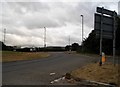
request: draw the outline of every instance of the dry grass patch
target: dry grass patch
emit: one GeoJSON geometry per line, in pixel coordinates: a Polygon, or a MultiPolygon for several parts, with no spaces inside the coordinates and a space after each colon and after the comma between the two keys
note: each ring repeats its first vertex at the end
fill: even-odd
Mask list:
{"type": "Polygon", "coordinates": [[[2,54],[2,62],[12,62],[26,60],[30,60],[35,59],[48,57],[50,54],[45,52],[17,52],[7,51],[3,51],[2,54]]]}
{"type": "Polygon", "coordinates": [[[118,72],[118,67],[119,65],[114,66],[114,65],[109,63],[108,65],[108,63],[101,66],[100,67],[98,63],[93,63],[95,64],[88,64],[88,65],[74,71],[71,72],[72,76],[77,77],[83,79],[96,81],[100,82],[109,83],[113,83],[118,84],[119,83],[120,85],[120,82],[118,82],[118,78],[120,78],[120,76],[118,72]]]}

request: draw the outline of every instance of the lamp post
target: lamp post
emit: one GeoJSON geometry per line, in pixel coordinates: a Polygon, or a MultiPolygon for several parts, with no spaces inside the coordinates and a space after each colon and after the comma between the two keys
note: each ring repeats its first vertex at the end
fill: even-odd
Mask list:
{"type": "Polygon", "coordinates": [[[4,43],[5,45],[6,33],[6,27],[4,30],[4,43]]]}
{"type": "Polygon", "coordinates": [[[70,34],[69,36],[69,47],[70,45],[70,34]]]}
{"type": "Polygon", "coordinates": [[[46,27],[44,27],[44,49],[46,46],[46,27]]]}
{"type": "Polygon", "coordinates": [[[82,45],[83,41],[84,31],[83,32],[84,25],[83,27],[84,23],[83,21],[85,20],[83,20],[84,16],[82,15],[81,14],[82,22],[82,44],[81,42],[82,48],[82,52],[83,50],[83,43],[82,45]]]}
{"type": "Polygon", "coordinates": [[[69,37],[69,53],[71,50],[71,43],[70,34],[69,37]]]}

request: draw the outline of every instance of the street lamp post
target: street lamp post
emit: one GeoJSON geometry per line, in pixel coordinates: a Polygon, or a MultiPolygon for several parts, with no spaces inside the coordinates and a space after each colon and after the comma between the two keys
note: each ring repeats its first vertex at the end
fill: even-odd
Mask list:
{"type": "Polygon", "coordinates": [[[4,29],[4,43],[5,45],[6,35],[6,29],[4,29]]]}
{"type": "Polygon", "coordinates": [[[70,34],[69,37],[69,53],[71,50],[71,43],[70,34]]]}
{"type": "Polygon", "coordinates": [[[46,27],[44,27],[44,49],[46,46],[46,27]]]}
{"type": "Polygon", "coordinates": [[[70,45],[70,34],[69,36],[69,47],[70,45]]]}
{"type": "Polygon", "coordinates": [[[82,44],[81,42],[82,46],[82,52],[83,50],[83,40],[84,32],[83,30],[84,26],[83,28],[84,22],[83,23],[84,19],[83,21],[84,16],[82,15],[81,14],[82,22],[82,44]]]}

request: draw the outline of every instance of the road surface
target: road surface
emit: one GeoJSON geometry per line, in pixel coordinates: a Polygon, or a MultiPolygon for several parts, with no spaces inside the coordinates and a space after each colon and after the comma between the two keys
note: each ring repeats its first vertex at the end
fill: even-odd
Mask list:
{"type": "Polygon", "coordinates": [[[96,59],[91,57],[75,54],[76,53],[70,54],[62,52],[50,52],[51,56],[47,58],[39,59],[28,61],[15,62],[7,63],[3,63],[2,68],[3,68],[2,70],[2,74],[3,78],[2,81],[3,85],[39,85],[50,84],[51,81],[64,75],[65,75],[65,73],[69,72],[78,68],[84,65],[94,61],[96,59]],[[52,73],[52,72],[56,74],[51,76],[50,77],[50,73],[52,73]]]}

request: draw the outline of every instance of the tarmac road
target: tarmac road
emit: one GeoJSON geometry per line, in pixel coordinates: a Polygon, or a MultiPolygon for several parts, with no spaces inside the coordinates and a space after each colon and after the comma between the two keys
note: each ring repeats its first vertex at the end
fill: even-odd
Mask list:
{"type": "Polygon", "coordinates": [[[80,55],[73,53],[74,54],[70,54],[63,52],[50,52],[51,56],[47,58],[39,59],[28,61],[15,62],[7,63],[3,63],[2,66],[2,82],[3,80],[2,84],[5,85],[43,85],[50,84],[51,81],[64,75],[65,75],[65,73],[69,72],[78,68],[84,65],[94,61],[97,59],[95,58],[94,58],[86,56],[80,55]],[[56,74],[51,76],[50,77],[50,73],[53,72],[56,74]]]}

